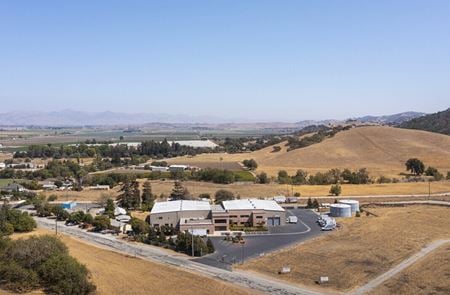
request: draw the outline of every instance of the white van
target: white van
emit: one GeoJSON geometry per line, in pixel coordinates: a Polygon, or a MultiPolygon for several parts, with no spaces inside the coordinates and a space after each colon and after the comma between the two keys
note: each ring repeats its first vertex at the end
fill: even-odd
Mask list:
{"type": "Polygon", "coordinates": [[[298,217],[296,216],[289,216],[287,219],[287,223],[293,224],[297,224],[298,220],[298,217]]]}

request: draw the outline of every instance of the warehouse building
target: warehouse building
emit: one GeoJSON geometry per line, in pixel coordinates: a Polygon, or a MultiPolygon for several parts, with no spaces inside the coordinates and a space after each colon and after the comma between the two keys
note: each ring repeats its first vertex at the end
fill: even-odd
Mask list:
{"type": "Polygon", "coordinates": [[[211,205],[206,201],[201,201],[181,200],[155,203],[150,215],[150,224],[153,226],[172,226],[177,228],[181,231],[187,230],[200,235],[212,234],[218,231],[229,231],[231,225],[242,226],[276,226],[285,225],[286,221],[286,211],[273,200],[244,199],[240,200],[225,201],[220,205],[211,205]]]}

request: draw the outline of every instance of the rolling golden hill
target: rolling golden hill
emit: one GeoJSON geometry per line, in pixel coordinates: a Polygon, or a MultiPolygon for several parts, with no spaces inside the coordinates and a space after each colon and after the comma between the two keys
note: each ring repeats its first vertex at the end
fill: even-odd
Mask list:
{"type": "Polygon", "coordinates": [[[285,143],[280,144],[282,150],[274,154],[271,147],[250,153],[232,154],[204,154],[189,158],[185,156],[166,160],[170,163],[197,165],[201,167],[209,166],[219,168],[247,159],[254,158],[259,166],[257,171],[264,171],[271,175],[276,175],[278,171],[283,169],[293,174],[298,169],[304,169],[311,173],[336,168],[348,168],[352,169],[367,168],[372,176],[384,175],[394,177],[405,171],[404,163],[408,159],[414,157],[421,159],[426,165],[435,167],[445,174],[450,170],[450,136],[430,132],[381,126],[372,126],[355,128],[340,132],[333,137],[308,147],[287,152],[285,143]]]}

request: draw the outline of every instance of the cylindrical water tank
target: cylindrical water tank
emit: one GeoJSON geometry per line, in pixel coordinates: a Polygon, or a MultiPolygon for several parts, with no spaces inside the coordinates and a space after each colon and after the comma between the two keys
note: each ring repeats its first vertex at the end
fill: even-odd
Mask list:
{"type": "Polygon", "coordinates": [[[359,201],[355,200],[340,200],[339,203],[344,204],[352,206],[351,207],[352,214],[357,214],[355,213],[359,211],[359,201]]]}
{"type": "Polygon", "coordinates": [[[352,215],[351,206],[346,204],[342,204],[338,203],[339,204],[331,204],[330,207],[330,215],[333,217],[351,217],[352,215]]]}

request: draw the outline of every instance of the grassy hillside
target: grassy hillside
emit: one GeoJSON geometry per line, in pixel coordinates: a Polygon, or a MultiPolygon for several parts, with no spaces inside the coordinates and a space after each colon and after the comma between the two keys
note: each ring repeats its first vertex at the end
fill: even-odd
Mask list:
{"type": "Polygon", "coordinates": [[[433,114],[428,115],[410,120],[401,124],[400,127],[404,128],[422,130],[440,133],[450,135],[450,108],[447,110],[433,114]]]}
{"type": "Polygon", "coordinates": [[[450,171],[450,136],[422,131],[388,127],[373,126],[369,127],[362,127],[340,132],[332,138],[327,139],[322,142],[308,147],[288,152],[283,143],[278,145],[283,148],[278,152],[273,153],[273,146],[252,153],[232,154],[205,154],[190,158],[185,157],[169,159],[168,162],[175,163],[187,163],[192,165],[215,162],[224,165],[252,158],[259,164],[258,171],[264,171],[271,175],[276,175],[279,170],[284,169],[293,174],[297,169],[303,169],[312,172],[322,171],[334,168],[348,168],[357,169],[365,166],[373,176],[381,175],[396,176],[405,171],[404,163],[409,158],[416,157],[424,161],[426,165],[434,166],[443,172],[450,171]]]}

